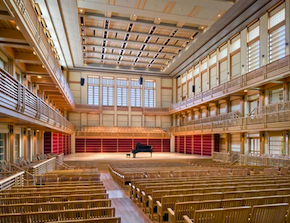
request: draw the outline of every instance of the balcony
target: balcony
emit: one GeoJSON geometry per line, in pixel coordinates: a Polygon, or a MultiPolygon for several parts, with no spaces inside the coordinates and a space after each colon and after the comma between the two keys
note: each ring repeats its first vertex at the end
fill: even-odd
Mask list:
{"type": "Polygon", "coordinates": [[[253,87],[258,86],[272,80],[282,78],[289,75],[290,69],[290,54],[288,56],[266,65],[258,69],[240,76],[229,81],[225,83],[215,87],[211,89],[200,93],[189,99],[171,105],[170,110],[170,114],[174,114],[174,113],[200,105],[203,103],[218,99],[225,96],[253,87]]]}
{"type": "Polygon", "coordinates": [[[14,14],[15,20],[20,27],[22,33],[33,48],[37,55],[55,83],[71,107],[74,108],[75,104],[74,99],[58,62],[52,50],[51,46],[48,41],[48,37],[44,34],[43,28],[37,15],[34,8],[33,4],[31,0],[12,0],[7,2],[7,6],[12,13],[14,14]]]}
{"type": "Polygon", "coordinates": [[[172,132],[176,135],[192,134],[213,133],[222,133],[229,132],[227,133],[238,132],[245,132],[253,130],[258,131],[266,131],[269,129],[274,130],[278,130],[289,129],[290,121],[290,102],[284,102],[286,103],[281,103],[259,107],[254,110],[255,114],[245,117],[236,117],[224,120],[210,122],[204,123],[200,123],[186,126],[176,127],[172,127],[172,132]]]}
{"type": "Polygon", "coordinates": [[[48,128],[67,133],[72,133],[76,127],[72,124],[46,103],[23,85],[15,79],[4,70],[0,69],[0,113],[9,119],[14,118],[19,125],[21,122],[27,124],[43,126],[48,128]]]}

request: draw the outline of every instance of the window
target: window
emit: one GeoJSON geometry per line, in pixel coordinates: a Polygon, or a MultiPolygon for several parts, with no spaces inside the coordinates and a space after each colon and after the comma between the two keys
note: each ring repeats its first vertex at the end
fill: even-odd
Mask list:
{"type": "Polygon", "coordinates": [[[102,82],[103,86],[102,91],[103,89],[103,105],[106,106],[113,106],[114,104],[114,81],[113,77],[103,77],[102,82]]]}
{"type": "Polygon", "coordinates": [[[141,107],[142,103],[141,104],[142,96],[142,85],[139,84],[139,80],[137,79],[131,79],[131,107],[141,107]]]}
{"type": "Polygon", "coordinates": [[[259,30],[259,24],[258,22],[252,25],[253,26],[248,27],[248,72],[250,72],[260,67],[260,49],[259,30]]]}
{"type": "Polygon", "coordinates": [[[283,102],[283,87],[279,87],[281,88],[277,88],[269,91],[270,100],[270,104],[273,104],[283,102]]]}
{"type": "Polygon", "coordinates": [[[204,59],[202,62],[201,67],[202,72],[203,71],[207,69],[207,59],[204,59]]]}
{"type": "Polygon", "coordinates": [[[182,99],[182,94],[181,81],[181,77],[180,75],[177,79],[177,101],[181,101],[182,99]]]}
{"type": "Polygon", "coordinates": [[[272,62],[281,58],[285,57],[286,53],[286,41],[285,20],[285,10],[284,5],[280,5],[280,6],[271,12],[270,11],[269,26],[269,61],[272,62]]]}
{"type": "Polygon", "coordinates": [[[156,107],[156,84],[154,80],[145,80],[144,91],[144,106],[147,107],[156,107]]]}
{"type": "Polygon", "coordinates": [[[128,86],[128,82],[127,78],[117,78],[117,106],[127,106],[127,102],[128,86]]]}
{"type": "Polygon", "coordinates": [[[187,74],[186,73],[182,75],[182,100],[185,100],[186,99],[187,91],[187,87],[186,83],[187,79],[187,74]]]}
{"type": "Polygon", "coordinates": [[[231,78],[234,78],[240,75],[241,74],[240,65],[241,61],[240,52],[240,34],[232,39],[231,40],[231,55],[230,59],[231,78]]]}
{"type": "Polygon", "coordinates": [[[5,134],[1,133],[0,134],[0,160],[4,160],[4,145],[5,147],[4,142],[5,134]]]}
{"type": "Polygon", "coordinates": [[[216,60],[217,62],[216,56],[216,52],[210,55],[210,70],[209,68],[210,76],[210,88],[212,88],[216,86],[217,84],[217,73],[216,60]]]}
{"type": "Polygon", "coordinates": [[[193,83],[192,79],[193,73],[192,75],[192,70],[190,70],[189,72],[188,70],[187,77],[187,90],[188,98],[191,98],[193,94],[192,91],[192,87],[193,83]]]}
{"type": "Polygon", "coordinates": [[[91,105],[99,105],[99,87],[100,81],[98,76],[89,76],[88,79],[88,104],[91,105]]]}
{"type": "Polygon", "coordinates": [[[226,43],[220,48],[219,52],[220,50],[219,58],[220,60],[226,57],[227,57],[228,53],[227,44],[226,43]]]}
{"type": "Polygon", "coordinates": [[[0,68],[4,70],[4,62],[0,57],[0,68]]]}
{"type": "Polygon", "coordinates": [[[282,132],[270,132],[269,135],[269,152],[270,154],[279,155],[283,154],[284,150],[283,136],[282,132]]]}

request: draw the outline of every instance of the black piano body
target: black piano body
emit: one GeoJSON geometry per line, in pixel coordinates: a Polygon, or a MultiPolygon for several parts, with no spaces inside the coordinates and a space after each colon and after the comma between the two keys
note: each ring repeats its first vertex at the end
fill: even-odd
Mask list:
{"type": "Polygon", "coordinates": [[[133,155],[133,158],[135,158],[137,153],[142,152],[150,152],[151,154],[151,158],[152,156],[152,146],[148,145],[140,145],[142,144],[138,142],[136,145],[135,149],[134,149],[131,151],[133,155]]]}

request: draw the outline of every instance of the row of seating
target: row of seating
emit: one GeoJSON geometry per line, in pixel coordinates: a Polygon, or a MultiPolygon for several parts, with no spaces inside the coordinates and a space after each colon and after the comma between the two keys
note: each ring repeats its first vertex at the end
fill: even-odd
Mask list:
{"type": "MultiPolygon", "coordinates": [[[[238,167],[230,168],[226,166],[213,166],[207,161],[204,167],[201,160],[200,164],[191,163],[180,167],[177,162],[167,166],[174,169],[174,164],[178,165],[174,171],[170,170],[170,174],[164,174],[163,166],[157,164],[157,170],[153,171],[154,165],[150,163],[142,165],[143,176],[147,175],[149,177],[137,178],[132,178],[130,182],[130,197],[151,219],[162,223],[164,220],[168,220],[172,223],[178,223],[185,222],[183,216],[187,215],[188,222],[219,222],[223,223],[238,222],[247,222],[250,220],[255,220],[252,222],[260,222],[251,217],[255,206],[269,204],[278,204],[285,203],[288,211],[288,203],[290,203],[290,175],[288,175],[288,168],[283,168],[261,167],[257,168],[249,166],[245,168],[238,167]],[[221,218],[211,218],[207,216],[204,218],[194,215],[205,209],[219,209],[221,218]],[[236,221],[237,220],[232,216],[237,215],[233,210],[243,209],[247,207],[246,217],[236,221]],[[230,210],[227,208],[233,208],[229,216],[226,213],[230,210]],[[180,172],[179,168],[184,170],[180,172]]],[[[134,168],[130,169],[129,164],[118,167],[115,165],[111,165],[111,172],[112,176],[118,174],[123,175],[127,171],[131,172],[134,168]],[[125,171],[120,174],[118,170],[125,171]]],[[[283,221],[277,221],[277,223],[284,223],[286,212],[283,215],[283,221]]]]}
{"type": "Polygon", "coordinates": [[[124,186],[137,179],[156,178],[164,178],[191,177],[200,177],[209,176],[213,177],[220,176],[237,176],[258,175],[288,175],[288,168],[283,167],[279,168],[265,167],[250,167],[246,168],[242,167],[233,167],[229,168],[225,167],[215,167],[198,165],[198,166],[186,163],[174,162],[172,163],[166,162],[155,164],[150,162],[146,164],[136,165],[135,163],[125,164],[110,164],[109,167],[110,172],[114,180],[122,186],[124,186]]]}
{"type": "Polygon", "coordinates": [[[115,208],[111,206],[112,202],[108,197],[105,187],[100,179],[100,174],[96,168],[86,169],[57,170],[44,174],[46,176],[57,176],[58,179],[65,179],[66,176],[70,177],[69,180],[50,182],[43,182],[39,185],[16,186],[6,190],[1,191],[0,196],[0,223],[20,223],[18,222],[27,223],[60,222],[87,222],[110,223],[120,223],[121,221],[120,217],[115,217],[115,208]],[[87,181],[79,176],[88,176],[91,181],[87,181]]]}

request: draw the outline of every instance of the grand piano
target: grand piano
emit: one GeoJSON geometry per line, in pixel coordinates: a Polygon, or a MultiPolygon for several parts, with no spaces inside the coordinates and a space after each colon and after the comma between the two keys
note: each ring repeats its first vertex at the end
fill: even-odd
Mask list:
{"type": "Polygon", "coordinates": [[[151,158],[152,156],[152,146],[148,145],[141,145],[141,144],[139,141],[136,145],[135,149],[134,149],[130,152],[133,154],[133,158],[136,158],[136,154],[140,152],[150,152],[151,154],[151,158]]]}

